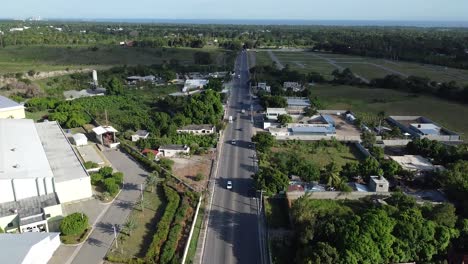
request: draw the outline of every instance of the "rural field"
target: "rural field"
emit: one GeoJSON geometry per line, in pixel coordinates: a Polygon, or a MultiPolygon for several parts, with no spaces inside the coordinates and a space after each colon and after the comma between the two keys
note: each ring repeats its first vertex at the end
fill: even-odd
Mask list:
{"type": "Polygon", "coordinates": [[[87,68],[91,66],[100,68],[105,67],[110,67],[118,65],[144,65],[159,64],[176,60],[178,63],[188,65],[194,64],[193,53],[201,51],[210,53],[214,63],[221,66],[225,64],[230,63],[226,51],[219,49],[203,49],[181,48],[143,48],[139,47],[129,48],[114,46],[100,46],[96,49],[86,46],[71,47],[61,46],[12,46],[0,49],[0,74],[8,73],[25,72],[32,70],[41,72],[71,69],[87,68]]]}
{"type": "MultiPolygon", "coordinates": [[[[286,51],[273,51],[274,56],[284,65],[289,65],[290,68],[303,72],[315,71],[323,75],[327,78],[331,79],[331,72],[336,69],[350,68],[356,74],[368,80],[383,77],[390,74],[395,74],[405,77],[412,75],[429,78],[436,81],[442,82],[454,80],[458,83],[464,84],[468,84],[468,70],[464,70],[417,63],[396,61],[391,61],[383,59],[325,53],[286,51]]],[[[270,57],[267,51],[259,51],[255,53],[257,58],[256,63],[260,65],[271,65],[273,60],[270,57]]]]}
{"type": "Polygon", "coordinates": [[[386,89],[374,89],[345,86],[336,86],[328,84],[315,85],[312,91],[312,95],[318,97],[324,105],[326,109],[343,109],[350,110],[362,115],[376,115],[380,111],[384,111],[388,115],[422,115],[449,129],[462,134],[465,141],[468,134],[468,122],[464,121],[461,117],[468,116],[468,106],[429,96],[417,95],[386,89]]]}

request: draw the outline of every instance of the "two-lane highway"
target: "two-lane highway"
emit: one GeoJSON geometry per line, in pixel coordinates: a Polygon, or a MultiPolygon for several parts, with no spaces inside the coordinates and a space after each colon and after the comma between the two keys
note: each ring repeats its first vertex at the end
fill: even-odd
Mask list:
{"type": "Polygon", "coordinates": [[[261,263],[258,228],[257,205],[257,200],[253,198],[253,181],[250,176],[254,173],[253,161],[252,159],[254,152],[250,145],[252,134],[251,111],[248,81],[249,77],[247,52],[241,52],[236,61],[234,86],[231,90],[227,112],[227,116],[232,116],[234,120],[225,128],[224,140],[221,144],[218,170],[216,174],[216,183],[213,190],[213,198],[210,207],[207,233],[202,254],[202,263],[211,264],[252,263],[261,263]],[[228,180],[232,181],[233,188],[229,191],[226,187],[228,180]],[[241,113],[243,108],[246,113],[241,113]],[[231,141],[235,139],[235,144],[231,141]]]}

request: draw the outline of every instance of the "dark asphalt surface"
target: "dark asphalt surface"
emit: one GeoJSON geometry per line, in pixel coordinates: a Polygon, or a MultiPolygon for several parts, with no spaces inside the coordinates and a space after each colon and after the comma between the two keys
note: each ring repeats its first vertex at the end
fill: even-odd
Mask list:
{"type": "Polygon", "coordinates": [[[246,52],[242,52],[237,59],[235,69],[236,73],[234,86],[230,96],[227,116],[233,116],[233,123],[228,124],[225,130],[223,145],[221,151],[218,170],[209,219],[206,241],[204,246],[202,263],[211,264],[252,263],[261,263],[260,254],[257,211],[257,200],[252,198],[256,195],[253,191],[253,181],[250,176],[254,173],[253,155],[254,151],[250,146],[253,124],[251,123],[249,87],[246,83],[249,79],[248,68],[248,58],[246,52]],[[233,190],[227,190],[226,185],[228,180],[232,180],[233,190]],[[235,145],[231,143],[233,139],[237,141],[235,145]],[[241,113],[241,109],[245,109],[245,113],[241,113]],[[238,73],[242,76],[237,78],[238,73]]]}

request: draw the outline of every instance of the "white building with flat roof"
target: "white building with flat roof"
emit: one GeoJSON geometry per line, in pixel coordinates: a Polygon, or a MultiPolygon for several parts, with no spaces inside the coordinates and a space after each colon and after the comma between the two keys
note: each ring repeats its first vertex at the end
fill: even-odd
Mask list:
{"type": "Polygon", "coordinates": [[[430,161],[423,157],[418,155],[404,155],[402,156],[390,156],[390,158],[396,162],[404,169],[410,171],[434,171],[435,167],[430,161]]]}
{"type": "Polygon", "coordinates": [[[34,123],[28,119],[0,119],[0,227],[4,227],[19,221],[19,227],[27,228],[36,223],[42,223],[47,218],[62,214],[60,204],[92,197],[92,190],[89,176],[62,130],[57,122],[34,123]],[[48,208],[52,211],[47,212],[48,208]]]}
{"type": "Polygon", "coordinates": [[[183,86],[182,92],[187,92],[191,90],[199,89],[203,89],[208,83],[209,81],[205,79],[189,79],[185,81],[184,88],[183,86]]]}
{"type": "Polygon", "coordinates": [[[24,106],[6,97],[2,96],[0,96],[0,118],[7,118],[20,119],[25,118],[25,110],[24,106]]]}

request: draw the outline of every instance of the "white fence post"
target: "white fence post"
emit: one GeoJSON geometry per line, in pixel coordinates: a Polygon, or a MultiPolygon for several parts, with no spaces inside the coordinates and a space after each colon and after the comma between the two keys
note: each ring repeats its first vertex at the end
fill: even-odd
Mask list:
{"type": "Polygon", "coordinates": [[[187,241],[187,243],[185,247],[182,259],[182,264],[185,264],[186,259],[191,242],[191,240],[195,226],[196,224],[199,211],[202,200],[202,196],[200,195],[199,201],[195,212],[192,224],[187,241]]]}

